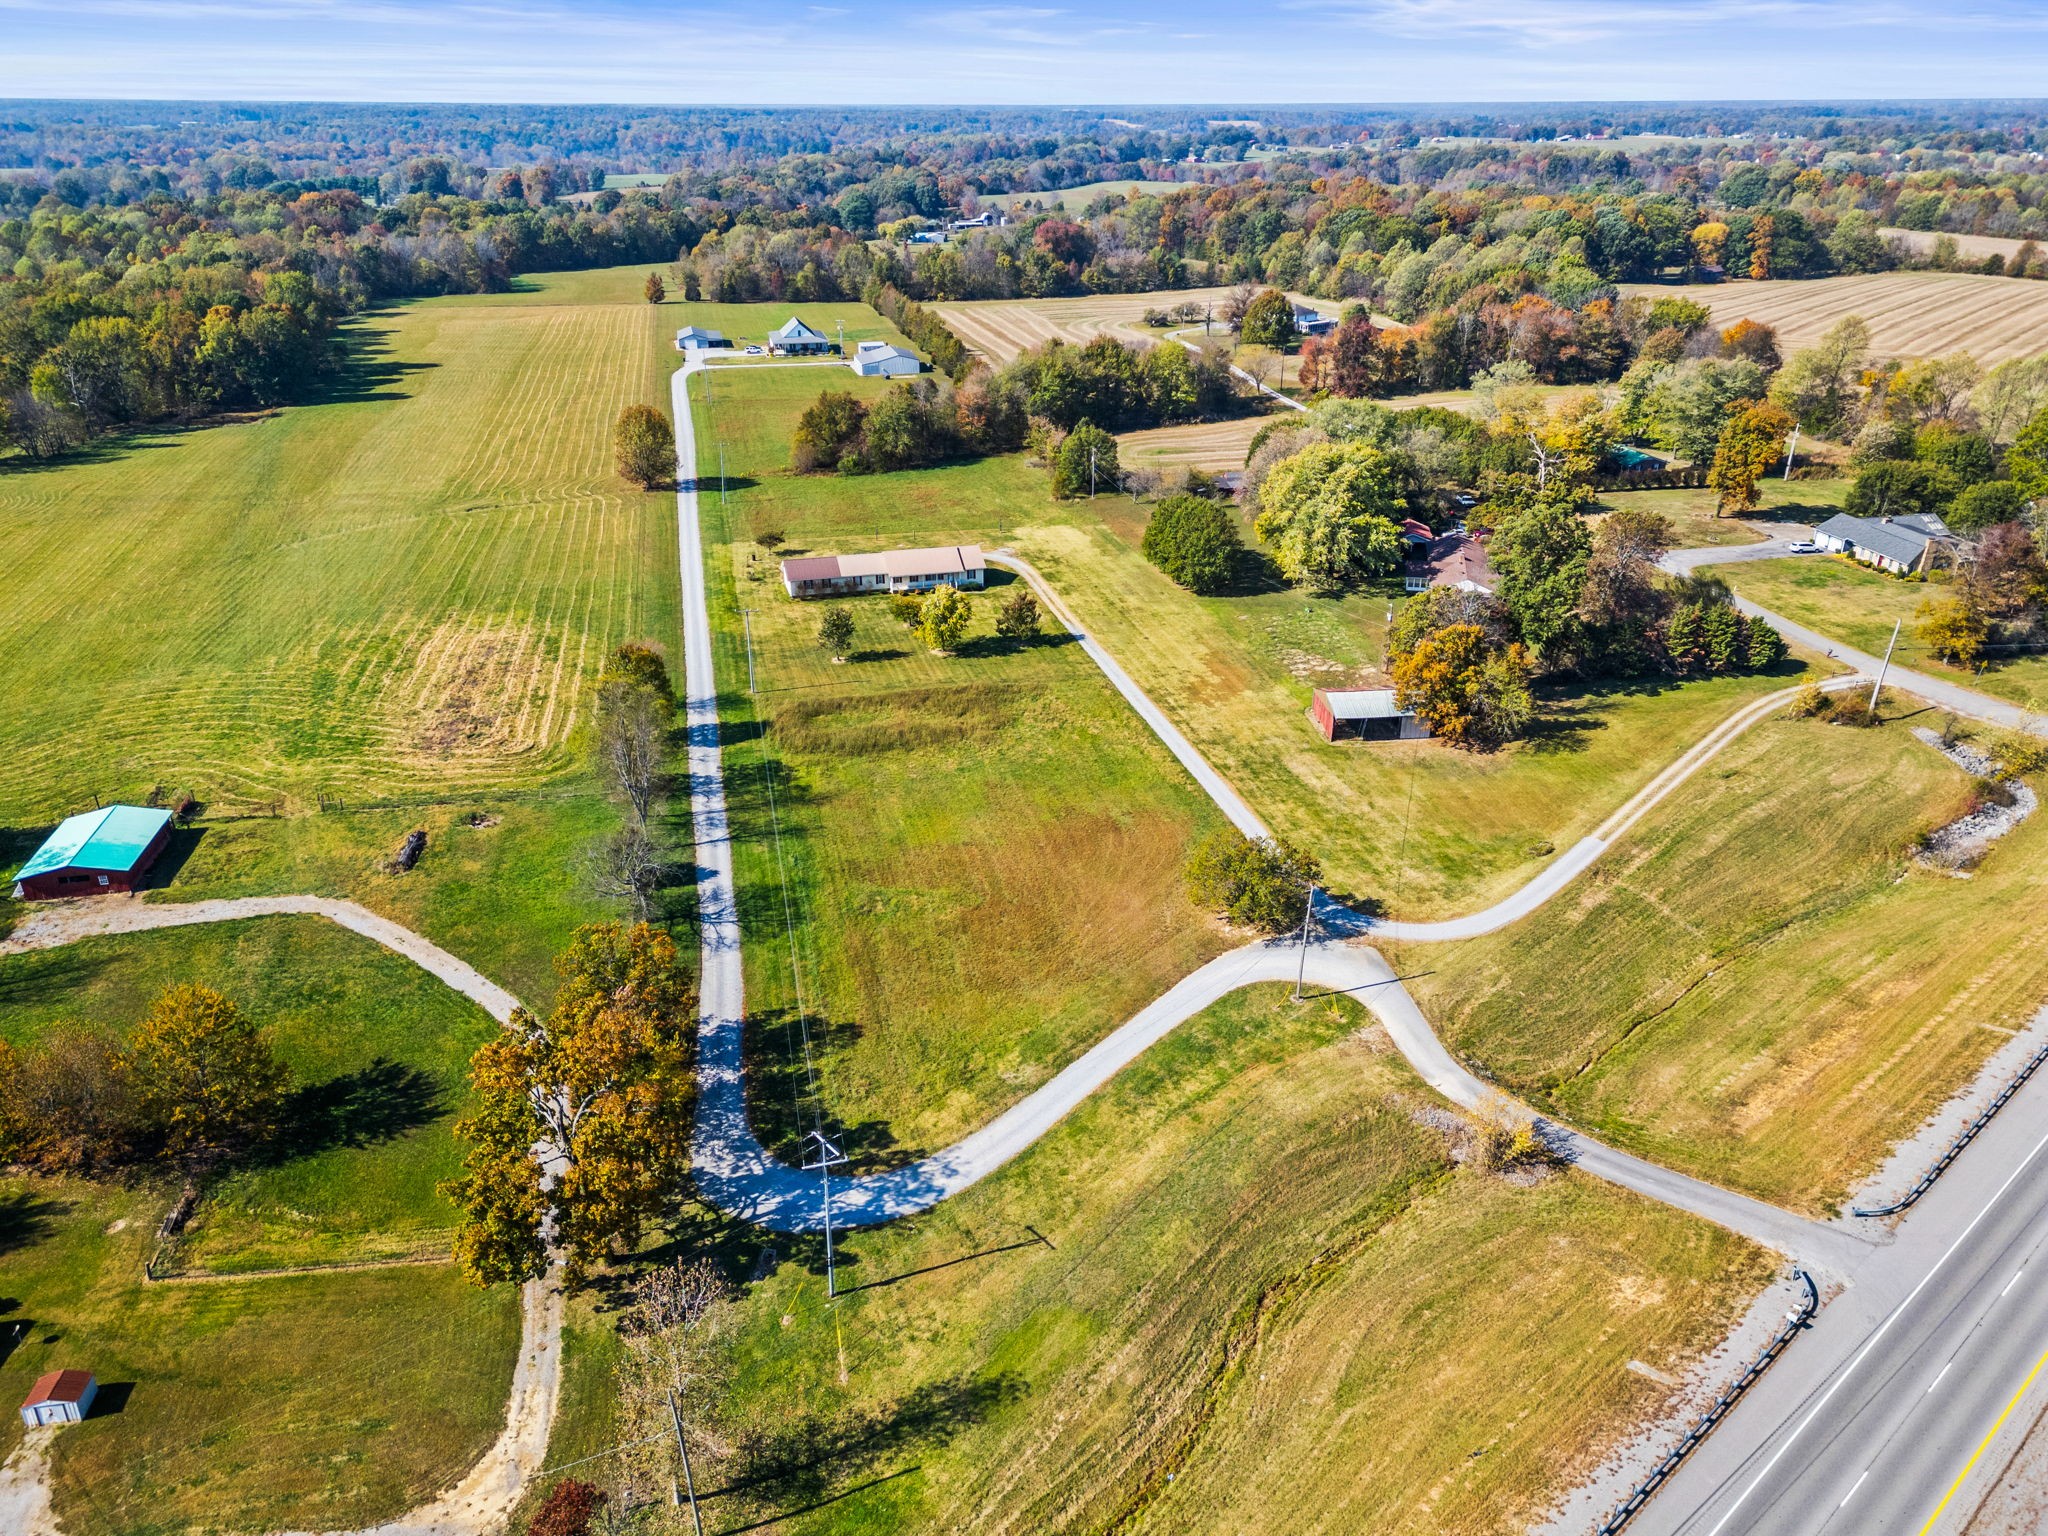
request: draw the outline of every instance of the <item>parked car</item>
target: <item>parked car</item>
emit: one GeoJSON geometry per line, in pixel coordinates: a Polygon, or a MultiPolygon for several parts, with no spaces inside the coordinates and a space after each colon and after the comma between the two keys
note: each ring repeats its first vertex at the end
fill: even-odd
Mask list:
{"type": "Polygon", "coordinates": [[[766,350],[763,346],[757,345],[749,345],[743,349],[743,355],[765,355],[766,350]]]}
{"type": "Polygon", "coordinates": [[[1789,544],[1785,551],[1790,554],[1811,554],[1821,552],[1820,546],[1816,543],[1809,541],[1800,541],[1789,544]]]}
{"type": "Polygon", "coordinates": [[[1478,497],[1468,493],[1457,493],[1452,498],[1454,504],[1462,508],[1470,509],[1478,505],[1478,497]]]}

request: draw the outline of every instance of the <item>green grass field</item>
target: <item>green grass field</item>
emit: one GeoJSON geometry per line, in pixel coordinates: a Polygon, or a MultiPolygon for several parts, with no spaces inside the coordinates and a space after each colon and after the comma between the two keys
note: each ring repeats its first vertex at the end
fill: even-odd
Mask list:
{"type": "Polygon", "coordinates": [[[843,1239],[838,1308],[826,1306],[814,1243],[791,1254],[742,1304],[731,1405],[738,1456],[708,1473],[707,1528],[730,1530],[795,1510],[777,1529],[806,1533],[1268,1529],[1280,1510],[1316,1509],[1332,1529],[1450,1535],[1517,1531],[1593,1457],[1656,1413],[1668,1392],[1625,1368],[1631,1358],[1681,1371],[1769,1275],[1771,1260],[1737,1237],[1573,1174],[1525,1188],[1450,1166],[1441,1137],[1413,1118],[1430,1097],[1347,999],[1292,1005],[1272,986],[1234,996],[1183,1026],[1008,1168],[923,1217],[843,1239]]]}
{"type": "Polygon", "coordinates": [[[1966,779],[1898,723],[1874,733],[1788,719],[1754,729],[1648,817],[1560,900],[1498,935],[1430,949],[1411,988],[1449,1042],[1531,1101],[1656,1160],[1800,1209],[1826,1210],[1974,1071],[2048,996],[2048,957],[2030,935],[2048,871],[2048,820],[2037,816],[2000,844],[1967,882],[1909,866],[1904,852],[1918,834],[1960,813],[1966,779]]]}
{"type": "Polygon", "coordinates": [[[166,864],[176,898],[288,890],[352,896],[421,928],[536,1003],[553,990],[547,962],[576,923],[611,914],[582,879],[583,851],[616,821],[589,779],[579,728],[589,686],[609,646],[628,638],[672,640],[677,628],[673,497],[629,491],[612,471],[607,433],[617,410],[634,400],[666,405],[671,311],[640,302],[636,269],[523,279],[511,293],[415,302],[357,320],[357,366],[330,399],[247,422],[117,440],[80,462],[0,470],[0,562],[13,577],[0,592],[0,619],[37,639],[11,659],[0,717],[0,828],[0,862],[25,856],[51,821],[92,801],[191,789],[206,811],[166,864]],[[380,867],[414,826],[429,831],[429,854],[414,874],[391,878],[380,867]],[[93,624],[52,623],[83,603],[93,624]]]}
{"type": "Polygon", "coordinates": [[[1785,685],[1792,674],[1553,693],[1542,699],[1545,722],[1532,739],[1487,757],[1428,742],[1396,744],[1324,743],[1305,716],[1312,689],[1362,686],[1381,676],[1386,618],[1402,599],[1396,589],[1319,600],[1272,581],[1226,596],[1198,598],[1174,586],[1136,552],[1148,509],[1120,499],[1094,502],[1097,527],[1032,526],[1014,540],[1099,638],[1277,832],[1317,852],[1335,889],[1382,902],[1398,916],[1426,917],[1478,907],[1525,882],[1549,857],[1589,831],[1671,759],[1744,701],[1785,685]]]}
{"type": "MultiPolygon", "coordinates": [[[[1764,481],[1761,485],[1763,508],[1747,520],[1715,516],[1716,492],[1704,489],[1643,490],[1605,493],[1595,504],[1596,513],[1625,508],[1662,513],[1673,525],[1675,549],[1757,543],[1762,536],[1750,524],[1811,525],[1837,513],[1850,481],[1764,481]]],[[[1787,527],[1782,537],[1804,536],[1798,529],[1787,527]]]]}
{"type": "Polygon", "coordinates": [[[218,1272],[444,1254],[456,1214],[433,1187],[460,1169],[450,1127],[467,1093],[467,1058],[495,1026],[482,1011],[409,962],[317,918],[262,918],[234,924],[92,939],[59,949],[0,958],[0,1037],[23,1045],[60,1020],[126,1036],[165,988],[185,981],[210,985],[234,999],[251,1019],[269,1030],[296,1083],[285,1136],[274,1157],[213,1182],[168,1265],[171,1272],[218,1272]]]}
{"type": "Polygon", "coordinates": [[[795,369],[719,377],[698,416],[703,463],[723,441],[732,489],[704,497],[719,642],[728,785],[738,841],[757,1122],[772,1136],[808,1127],[809,1075],[801,1068],[807,1027],[823,1105],[867,1166],[943,1146],[1028,1091],[1220,948],[1224,941],[1184,900],[1179,872],[1192,840],[1221,819],[1077,647],[1051,639],[1021,648],[994,640],[995,591],[982,595],[971,638],[954,657],[937,658],[891,617],[884,598],[840,599],[859,627],[851,660],[837,665],[814,642],[825,604],[790,601],[771,557],[747,533],[780,532],[787,549],[839,551],[990,537],[1004,510],[1044,511],[1044,477],[1011,459],[877,477],[791,476],[783,466],[795,413],[833,379],[795,369]],[[745,636],[736,607],[750,611],[757,696],[747,697],[745,636]]]}
{"type": "MultiPolygon", "coordinates": [[[[501,1428],[519,1329],[516,1293],[476,1291],[445,1265],[287,1278],[144,1285],[140,1273],[163,1205],[148,1192],[44,1181],[0,1181],[0,1290],[14,1306],[5,1321],[28,1323],[25,1339],[0,1361],[0,1395],[17,1402],[35,1378],[49,1369],[83,1366],[101,1378],[100,1401],[91,1420],[56,1437],[52,1477],[55,1511],[66,1530],[104,1536],[164,1536],[193,1530],[342,1529],[395,1515],[453,1480],[479,1456],[501,1428]]],[[[11,1412],[0,1424],[0,1458],[12,1451],[22,1431],[11,1412]]]]}
{"type": "Polygon", "coordinates": [[[1915,630],[1920,605],[1943,595],[1943,585],[1892,577],[1838,556],[1805,557],[1735,564],[1722,571],[1737,593],[1787,618],[1875,655],[1883,656],[1897,622],[1902,622],[1894,657],[1901,665],[1959,681],[1983,692],[2037,711],[2048,708],[2048,656],[1988,652],[1981,669],[1960,669],[1935,658],[1915,630]]]}

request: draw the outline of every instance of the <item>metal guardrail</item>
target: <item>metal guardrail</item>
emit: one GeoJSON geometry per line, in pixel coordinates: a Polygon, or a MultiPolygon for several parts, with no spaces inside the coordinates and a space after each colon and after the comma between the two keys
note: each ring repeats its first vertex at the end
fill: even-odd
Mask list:
{"type": "Polygon", "coordinates": [[[1968,1124],[1905,1196],[1891,1204],[1875,1208],[1852,1207],[1851,1215],[1861,1218],[1879,1218],[1903,1211],[1917,1202],[2016,1093],[2048,1060],[2048,1046],[2043,1046],[2022,1067],[1985,1109],[1968,1124]]]}
{"type": "Polygon", "coordinates": [[[1595,1536],[1615,1536],[1634,1518],[1685,1460],[1733,1408],[1819,1310],[1819,1295],[1814,1281],[1803,1269],[1794,1272],[1807,1289],[1801,1304],[1788,1313],[1785,1324],[1744,1371],[1720,1396],[1683,1438],[1597,1529],[1595,1536]]]}

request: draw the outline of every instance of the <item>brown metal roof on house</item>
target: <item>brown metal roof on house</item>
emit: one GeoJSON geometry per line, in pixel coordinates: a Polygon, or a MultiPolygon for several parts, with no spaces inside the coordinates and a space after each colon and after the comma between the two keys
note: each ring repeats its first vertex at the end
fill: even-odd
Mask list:
{"type": "Polygon", "coordinates": [[[32,1407],[51,1402],[76,1404],[81,1401],[94,1380],[92,1373],[82,1370],[69,1369],[49,1372],[37,1380],[22,1406],[32,1407]]]}
{"type": "Polygon", "coordinates": [[[785,579],[792,582],[828,580],[887,575],[894,578],[914,578],[985,570],[985,563],[979,545],[973,546],[945,546],[852,555],[802,557],[784,561],[781,567],[785,579]]]}
{"type": "Polygon", "coordinates": [[[781,569],[785,578],[794,581],[833,579],[841,575],[841,557],[835,556],[793,558],[782,562],[781,569]]]}
{"type": "Polygon", "coordinates": [[[1432,586],[1458,586],[1466,584],[1492,592],[1498,585],[1498,576],[1491,566],[1483,540],[1462,534],[1450,534],[1433,546],[1427,563],[1432,586]]]}

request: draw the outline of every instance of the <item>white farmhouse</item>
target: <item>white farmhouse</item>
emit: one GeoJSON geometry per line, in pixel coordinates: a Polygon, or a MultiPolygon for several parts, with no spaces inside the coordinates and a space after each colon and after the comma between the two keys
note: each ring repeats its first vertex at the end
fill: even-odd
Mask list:
{"type": "Polygon", "coordinates": [[[774,355],[822,355],[835,351],[835,343],[794,315],[769,335],[768,340],[769,352],[774,355]]]}

